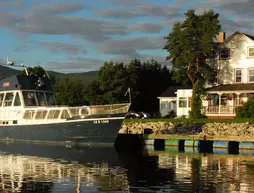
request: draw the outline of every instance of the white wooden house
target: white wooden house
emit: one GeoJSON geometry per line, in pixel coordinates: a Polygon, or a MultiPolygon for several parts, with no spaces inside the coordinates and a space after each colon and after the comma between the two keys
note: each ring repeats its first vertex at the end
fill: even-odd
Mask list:
{"type": "MultiPolygon", "coordinates": [[[[211,67],[217,71],[217,79],[214,84],[210,84],[205,96],[203,98],[203,113],[209,118],[231,118],[235,117],[235,110],[237,106],[241,105],[248,100],[248,97],[254,95],[254,37],[247,34],[236,31],[226,39],[225,32],[219,32],[218,52],[217,57],[210,62],[211,67]]],[[[185,115],[188,110],[189,106],[184,107],[185,109],[184,111],[182,106],[181,108],[181,103],[177,103],[176,107],[176,114],[179,116],[185,115]]],[[[179,100],[183,91],[177,90],[175,98],[179,100]]],[[[160,103],[166,100],[164,95],[163,101],[160,98],[160,103]]],[[[186,98],[187,97],[192,97],[187,94],[186,98]]],[[[189,93],[191,91],[185,91],[189,93]]]]}
{"type": "Polygon", "coordinates": [[[254,94],[254,37],[247,34],[236,31],[231,35],[227,38],[225,38],[225,33],[221,32],[219,35],[219,44],[220,42],[217,59],[211,64],[217,71],[217,86],[214,86],[207,90],[207,94],[203,101],[204,107],[204,112],[208,118],[230,118],[235,117],[235,110],[237,106],[241,105],[246,102],[249,97],[254,94]]]}

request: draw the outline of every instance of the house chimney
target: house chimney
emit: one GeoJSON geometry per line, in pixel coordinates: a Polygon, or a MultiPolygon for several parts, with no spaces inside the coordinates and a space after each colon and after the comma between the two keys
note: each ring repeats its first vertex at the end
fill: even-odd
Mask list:
{"type": "Polygon", "coordinates": [[[219,32],[218,41],[220,43],[224,43],[226,37],[226,33],[224,32],[219,32]]]}

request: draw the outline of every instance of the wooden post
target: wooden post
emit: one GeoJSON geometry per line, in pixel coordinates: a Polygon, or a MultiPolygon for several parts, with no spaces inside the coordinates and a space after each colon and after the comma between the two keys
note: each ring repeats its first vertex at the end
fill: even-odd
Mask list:
{"type": "Polygon", "coordinates": [[[218,114],[221,114],[221,97],[222,93],[218,93],[219,97],[219,109],[218,114]]]}
{"type": "Polygon", "coordinates": [[[240,105],[240,93],[236,93],[237,96],[235,105],[233,110],[234,114],[235,112],[236,107],[240,105]]]}

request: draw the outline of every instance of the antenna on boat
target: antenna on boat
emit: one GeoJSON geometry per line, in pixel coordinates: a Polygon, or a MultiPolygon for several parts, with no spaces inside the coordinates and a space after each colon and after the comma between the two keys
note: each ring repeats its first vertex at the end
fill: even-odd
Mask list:
{"type": "Polygon", "coordinates": [[[28,76],[28,72],[27,69],[24,64],[20,64],[20,66],[16,66],[14,61],[9,61],[8,56],[6,60],[6,65],[9,66],[9,65],[12,66],[19,67],[23,67],[25,71],[27,76],[28,76]]]}
{"type": "Polygon", "coordinates": [[[41,63],[43,70],[44,68],[45,73],[50,80],[50,77],[47,71],[42,62],[41,63]]]}
{"type": "Polygon", "coordinates": [[[13,61],[9,61],[7,56],[7,62],[6,60],[7,65],[11,65],[14,66],[15,64],[15,62],[13,61]]]}

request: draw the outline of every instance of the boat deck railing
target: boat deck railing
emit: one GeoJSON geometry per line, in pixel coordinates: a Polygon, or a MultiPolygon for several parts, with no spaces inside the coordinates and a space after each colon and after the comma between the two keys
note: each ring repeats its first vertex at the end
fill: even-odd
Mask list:
{"type": "Polygon", "coordinates": [[[65,119],[78,116],[83,116],[94,115],[113,114],[117,114],[124,113],[128,112],[130,105],[129,103],[126,103],[122,104],[117,104],[103,105],[85,106],[75,107],[59,106],[45,107],[39,108],[41,107],[32,108],[34,107],[25,108],[23,118],[26,119],[65,119]]]}

